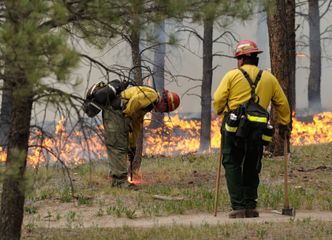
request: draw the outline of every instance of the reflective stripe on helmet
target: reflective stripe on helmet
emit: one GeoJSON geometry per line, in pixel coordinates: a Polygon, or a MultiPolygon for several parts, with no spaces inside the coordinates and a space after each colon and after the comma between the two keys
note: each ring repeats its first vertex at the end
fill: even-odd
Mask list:
{"type": "Polygon", "coordinates": [[[116,90],[111,84],[107,84],[107,85],[113,92],[115,96],[117,92],[116,90]]]}
{"type": "Polygon", "coordinates": [[[238,57],[242,55],[246,55],[249,56],[253,53],[254,53],[258,54],[264,52],[258,48],[256,44],[256,43],[250,40],[240,40],[235,50],[235,52],[234,57],[238,57]]]}
{"type": "Polygon", "coordinates": [[[255,50],[257,49],[258,51],[257,47],[256,47],[249,43],[243,43],[245,44],[241,44],[237,46],[236,52],[238,52],[248,50],[253,50],[251,49],[255,50]]]}
{"type": "Polygon", "coordinates": [[[168,108],[173,110],[175,109],[174,100],[173,94],[169,94],[167,95],[171,98],[170,99],[171,108],[170,107],[168,108]]]}
{"type": "Polygon", "coordinates": [[[90,96],[92,94],[97,86],[97,84],[94,84],[91,89],[88,93],[90,96]]]}

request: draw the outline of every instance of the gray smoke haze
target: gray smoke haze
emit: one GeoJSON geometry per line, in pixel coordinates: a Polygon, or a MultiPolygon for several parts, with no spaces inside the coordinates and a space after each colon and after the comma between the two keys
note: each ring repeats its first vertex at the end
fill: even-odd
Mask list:
{"type": "MultiPolygon", "coordinates": [[[[190,51],[177,48],[167,46],[166,51],[167,56],[166,65],[167,70],[171,72],[175,75],[185,75],[195,79],[202,79],[202,60],[198,56],[202,56],[202,43],[193,38],[188,40],[187,35],[183,33],[177,36],[190,51]],[[198,55],[196,56],[189,52],[191,51],[198,55]]],[[[270,68],[269,50],[267,29],[264,15],[259,14],[250,21],[239,24],[234,24],[230,29],[239,40],[244,39],[250,39],[257,42],[258,46],[264,51],[260,56],[260,67],[266,69],[270,68]]],[[[181,97],[181,104],[179,109],[179,113],[199,113],[201,108],[199,95],[200,93],[199,82],[182,79],[177,79],[177,82],[166,82],[165,87],[170,90],[178,92],[181,97]],[[189,93],[187,89],[192,89],[189,93]]],[[[131,66],[131,53],[127,44],[119,44],[110,51],[97,51],[86,46],[83,44],[75,46],[81,51],[94,57],[108,65],[117,64],[129,67],[131,66]]],[[[297,109],[302,109],[307,107],[307,89],[309,70],[305,67],[309,65],[308,57],[305,55],[297,58],[296,87],[296,97],[297,109]]],[[[100,70],[95,67],[91,69],[89,64],[85,61],[72,75],[72,79],[82,79],[82,84],[74,88],[68,89],[70,92],[74,92],[83,97],[87,88],[87,79],[90,74],[90,79],[89,86],[94,83],[99,81],[106,80],[100,70]]],[[[331,92],[332,86],[332,82],[329,75],[332,70],[332,63],[322,58],[322,64],[321,95],[323,108],[332,111],[332,96],[331,92]]],[[[214,58],[213,66],[220,66],[214,71],[212,95],[219,84],[222,77],[229,70],[236,67],[236,59],[222,57],[214,58]]],[[[224,54],[232,55],[236,43],[234,41],[232,47],[219,45],[214,47],[214,52],[220,51],[224,54]]],[[[196,28],[202,35],[202,28],[198,26],[196,28]]],[[[221,34],[215,28],[215,36],[221,34]]],[[[153,58],[151,52],[148,57],[153,58]]],[[[48,108],[51,112],[53,108],[48,108]]]]}

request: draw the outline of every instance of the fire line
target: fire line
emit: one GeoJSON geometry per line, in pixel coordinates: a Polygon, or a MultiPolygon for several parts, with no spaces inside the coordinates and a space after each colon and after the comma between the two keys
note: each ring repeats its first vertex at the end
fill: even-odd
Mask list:
{"type": "MultiPolygon", "coordinates": [[[[88,139],[83,141],[83,135],[81,131],[73,131],[69,134],[65,126],[65,119],[61,118],[57,124],[53,137],[42,136],[42,133],[38,130],[32,132],[29,141],[30,149],[29,147],[28,164],[31,166],[37,166],[41,164],[48,164],[56,162],[60,160],[69,165],[80,165],[88,162],[90,160],[107,159],[106,150],[101,138],[96,134],[89,135],[88,139]]],[[[165,118],[165,127],[162,129],[149,129],[150,119],[146,118],[144,122],[145,131],[143,156],[167,156],[194,153],[198,152],[200,141],[199,137],[200,131],[200,120],[190,120],[182,119],[177,115],[169,119],[165,118]]],[[[308,123],[300,121],[294,117],[293,120],[293,126],[291,140],[291,145],[305,145],[332,142],[332,133],[330,129],[332,125],[332,112],[323,112],[313,116],[313,121],[308,123]]],[[[220,128],[221,120],[217,118],[211,121],[211,149],[218,149],[220,145],[220,128]]],[[[0,162],[6,161],[6,152],[4,148],[0,147],[0,162]]],[[[97,129],[101,132],[103,127],[98,125],[97,129]]]]}

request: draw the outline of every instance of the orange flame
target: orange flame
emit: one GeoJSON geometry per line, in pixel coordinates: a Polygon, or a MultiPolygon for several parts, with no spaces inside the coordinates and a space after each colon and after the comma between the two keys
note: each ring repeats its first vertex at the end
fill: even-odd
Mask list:
{"type": "Polygon", "coordinates": [[[143,179],[142,175],[139,173],[133,175],[133,179],[131,179],[131,176],[128,176],[128,179],[127,179],[129,183],[138,184],[142,184],[144,182],[143,179]]]}
{"type": "Polygon", "coordinates": [[[310,144],[327,143],[332,142],[332,134],[331,130],[332,122],[332,112],[323,112],[313,116],[313,121],[309,123],[304,123],[299,121],[295,118],[293,118],[293,125],[291,141],[292,145],[303,145],[310,144]]]}
{"type": "MultiPolygon", "coordinates": [[[[88,138],[84,140],[82,131],[75,131],[68,134],[65,124],[65,119],[61,118],[56,126],[54,137],[49,137],[43,136],[42,131],[36,130],[31,134],[29,142],[30,147],[28,158],[28,164],[35,167],[41,164],[46,164],[53,163],[59,160],[66,164],[76,165],[85,163],[90,159],[107,159],[107,155],[105,145],[97,134],[89,134],[88,138]]],[[[149,129],[150,119],[145,119],[144,124],[145,131],[144,148],[144,156],[188,154],[199,151],[200,120],[188,120],[182,119],[178,116],[174,116],[169,119],[165,118],[165,127],[162,129],[149,129]]],[[[292,145],[302,145],[332,142],[332,134],[330,130],[332,123],[332,112],[324,112],[313,116],[313,122],[305,123],[293,118],[293,127],[291,141],[292,145]]],[[[220,127],[221,121],[219,117],[211,122],[211,149],[218,149],[220,146],[220,127]]],[[[7,155],[4,149],[0,146],[0,162],[6,160],[7,155]]],[[[96,130],[103,131],[102,126],[98,126],[96,130]]],[[[141,180],[135,176],[134,182],[141,180]]]]}
{"type": "Polygon", "coordinates": [[[5,150],[0,146],[0,162],[2,162],[6,160],[7,156],[7,154],[5,150]]]}

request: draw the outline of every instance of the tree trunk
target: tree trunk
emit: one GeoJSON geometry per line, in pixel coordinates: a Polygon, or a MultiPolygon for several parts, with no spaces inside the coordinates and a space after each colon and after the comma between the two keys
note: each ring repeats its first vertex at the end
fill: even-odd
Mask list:
{"type": "MultiPolygon", "coordinates": [[[[294,98],[295,86],[295,27],[295,0],[276,0],[274,6],[270,6],[268,10],[268,25],[270,49],[271,64],[272,72],[278,79],[286,95],[291,106],[291,113],[293,108],[292,103],[295,104],[294,98]]],[[[272,143],[269,150],[276,156],[283,155],[283,140],[279,135],[277,130],[274,135],[272,143]]],[[[277,126],[276,112],[273,106],[272,108],[271,121],[274,126],[277,126]]]]}
{"type": "MultiPolygon", "coordinates": [[[[8,142],[8,152],[6,162],[6,169],[3,179],[3,190],[1,198],[0,230],[1,240],[16,240],[20,239],[21,233],[21,226],[23,221],[25,194],[25,186],[24,175],[26,167],[26,163],[28,148],[29,131],[32,105],[32,96],[24,96],[16,96],[13,100],[10,131],[8,142]]],[[[19,79],[17,86],[24,86],[28,84],[26,79],[19,79]]]]}
{"type": "Polygon", "coordinates": [[[204,26],[203,49],[203,78],[201,92],[201,118],[200,141],[200,151],[205,151],[209,150],[211,141],[211,95],[212,77],[213,73],[212,68],[213,58],[212,54],[213,42],[213,20],[207,18],[204,22],[204,26]]]}
{"type": "Polygon", "coordinates": [[[317,112],[321,111],[321,89],[320,91],[321,83],[321,54],[320,31],[320,27],[319,4],[319,0],[309,0],[308,16],[309,24],[309,36],[310,58],[310,69],[308,85],[308,107],[311,112],[317,112]]]}
{"type": "MultiPolygon", "coordinates": [[[[142,71],[141,67],[141,63],[140,46],[139,47],[140,41],[140,33],[138,29],[139,29],[138,27],[133,29],[130,39],[131,41],[132,63],[134,68],[134,79],[136,83],[136,84],[141,85],[143,84],[142,71]]],[[[143,145],[143,138],[144,134],[143,131],[143,127],[137,140],[136,145],[136,151],[133,163],[133,171],[136,172],[140,169],[142,159],[143,145]]]]}
{"type": "MultiPolygon", "coordinates": [[[[164,78],[165,59],[166,49],[165,40],[166,42],[165,25],[165,21],[163,21],[158,25],[156,27],[156,34],[158,41],[157,40],[158,45],[154,54],[154,64],[153,68],[154,86],[156,90],[161,94],[163,90],[165,85],[164,78]]],[[[163,123],[164,113],[156,112],[152,112],[152,120],[150,126],[152,128],[162,128],[164,124],[163,123]]]]}
{"type": "Polygon", "coordinates": [[[9,89],[10,87],[8,81],[4,81],[4,84],[2,94],[1,112],[0,115],[0,146],[7,146],[8,142],[8,137],[10,128],[10,124],[11,120],[10,120],[12,108],[12,93],[9,89]]]}

